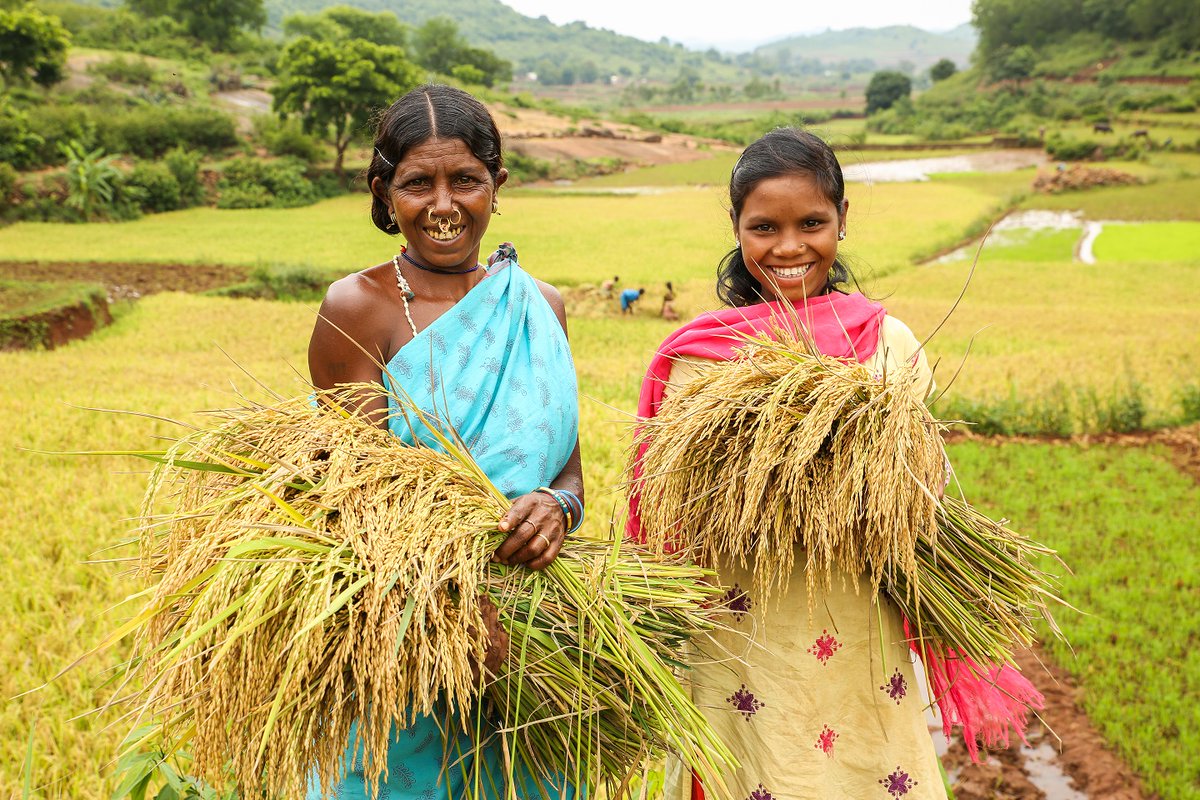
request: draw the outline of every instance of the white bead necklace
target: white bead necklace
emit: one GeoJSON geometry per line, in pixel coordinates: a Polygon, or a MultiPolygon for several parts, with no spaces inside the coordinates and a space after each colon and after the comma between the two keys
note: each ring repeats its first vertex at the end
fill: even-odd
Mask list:
{"type": "Polygon", "coordinates": [[[396,254],[393,259],[397,281],[397,285],[400,291],[402,302],[403,302],[405,315],[413,334],[414,339],[418,335],[418,331],[411,315],[409,304],[409,300],[415,298],[415,294],[412,290],[402,273],[400,265],[400,255],[396,254]]]}

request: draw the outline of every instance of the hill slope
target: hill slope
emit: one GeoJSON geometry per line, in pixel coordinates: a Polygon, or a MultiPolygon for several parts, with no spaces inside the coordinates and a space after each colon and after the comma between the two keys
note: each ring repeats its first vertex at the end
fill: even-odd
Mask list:
{"type": "Polygon", "coordinates": [[[432,17],[443,16],[453,19],[471,44],[493,50],[498,55],[512,62],[517,72],[536,71],[539,63],[547,60],[560,65],[591,60],[601,75],[620,74],[672,80],[684,63],[700,67],[707,80],[721,75],[730,80],[738,73],[736,68],[680,47],[648,42],[604,29],[591,28],[580,22],[559,26],[543,16],[538,18],[527,17],[496,0],[266,0],[269,27],[278,28],[283,18],[292,13],[313,13],[331,5],[347,4],[371,11],[392,11],[408,25],[419,25],[432,17]]]}
{"type": "Polygon", "coordinates": [[[815,60],[825,64],[872,61],[874,68],[896,67],[903,61],[911,62],[918,71],[923,70],[942,58],[948,58],[961,67],[967,64],[978,37],[968,23],[944,33],[934,33],[911,26],[892,26],[880,28],[855,28],[812,35],[790,37],[761,46],[752,52],[763,61],[776,61],[784,69],[815,60]]]}

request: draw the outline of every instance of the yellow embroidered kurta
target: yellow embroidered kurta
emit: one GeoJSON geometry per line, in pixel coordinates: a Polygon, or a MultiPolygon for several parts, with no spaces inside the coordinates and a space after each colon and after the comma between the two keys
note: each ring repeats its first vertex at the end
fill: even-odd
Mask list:
{"type": "MultiPolygon", "coordinates": [[[[945,799],[945,793],[899,611],[885,596],[873,601],[869,580],[835,571],[830,590],[816,590],[810,607],[805,569],[797,567],[786,589],[764,600],[752,590],[753,563],[742,569],[730,560],[715,565],[734,613],[726,620],[732,631],[717,633],[701,644],[688,676],[695,701],[739,759],[742,769],[727,777],[733,800],[846,800],[945,799]]],[[[866,364],[877,375],[913,356],[919,345],[909,329],[893,317],[884,317],[879,350],[866,364]]],[[[676,761],[668,762],[666,799],[687,800],[691,797],[691,778],[676,761]]],[[[667,390],[688,380],[696,371],[687,359],[674,362],[667,390]]],[[[930,375],[923,353],[916,356],[925,376],[930,375]]],[[[918,387],[923,393],[931,389],[931,377],[918,387]]],[[[804,553],[796,553],[795,564],[804,565],[804,553]]]]}

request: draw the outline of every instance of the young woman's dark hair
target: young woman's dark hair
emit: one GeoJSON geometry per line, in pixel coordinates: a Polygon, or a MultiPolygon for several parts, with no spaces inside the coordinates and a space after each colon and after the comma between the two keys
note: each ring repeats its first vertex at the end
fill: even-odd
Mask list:
{"type": "MultiPolygon", "coordinates": [[[[459,139],[486,166],[494,181],[503,167],[500,133],[489,111],[480,101],[460,89],[440,84],[425,84],[414,89],[398,99],[377,120],[372,159],[366,173],[366,182],[369,187],[377,176],[387,185],[395,169],[409,150],[432,138],[459,139]]],[[[371,211],[372,222],[380,229],[389,234],[399,234],[399,228],[389,217],[387,205],[377,197],[373,196],[371,211]]]]}
{"type": "MultiPolygon", "coordinates": [[[[811,178],[840,213],[845,197],[843,173],[835,154],[826,142],[809,132],[785,126],[771,131],[747,147],[735,165],[731,175],[729,189],[731,212],[735,225],[742,212],[747,195],[763,180],[797,174],[811,178]]],[[[735,247],[718,264],[717,296],[729,306],[747,306],[763,302],[762,286],[749,272],[740,249],[735,247]]],[[[827,277],[826,291],[844,291],[841,287],[854,281],[852,273],[839,258],[834,263],[827,277]]]]}

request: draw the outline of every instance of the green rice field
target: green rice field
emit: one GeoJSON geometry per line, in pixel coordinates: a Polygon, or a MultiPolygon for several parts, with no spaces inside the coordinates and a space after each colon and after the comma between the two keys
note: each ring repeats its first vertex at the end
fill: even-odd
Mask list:
{"type": "MultiPolygon", "coordinates": [[[[36,452],[147,447],[171,428],[162,421],[89,409],[124,409],[181,419],[262,391],[250,376],[283,393],[304,393],[306,344],[316,309],[310,304],[229,299],[170,293],[118,307],[115,323],[89,338],[54,351],[1,352],[0,486],[11,547],[1,567],[0,693],[9,700],[0,715],[0,797],[22,797],[22,767],[30,751],[31,797],[107,799],[113,790],[110,760],[124,731],[114,715],[89,715],[115,691],[104,681],[115,654],[89,662],[35,692],[114,625],[111,607],[137,588],[106,548],[127,533],[145,481],[138,463],[36,452]]],[[[928,346],[943,388],[964,363],[942,403],[1067,414],[1066,433],[1101,419],[1071,414],[1136,395],[1143,404],[1141,422],[1155,427],[1185,422],[1188,407],[1200,407],[1200,281],[1195,196],[1200,157],[1157,165],[1154,185],[1046,196],[1026,195],[1033,174],[939,176],[928,182],[848,186],[851,208],[846,250],[864,287],[925,339],[963,298],[928,346]],[[1027,207],[1081,210],[1087,218],[1143,223],[1108,228],[1095,246],[1100,265],[1073,263],[1067,235],[1031,236],[1026,244],[984,252],[968,283],[969,261],[915,265],[916,258],[963,241],[978,225],[1018,202],[1027,207]]],[[[1072,647],[1051,645],[1052,657],[1077,677],[1087,709],[1109,742],[1164,800],[1200,797],[1200,713],[1197,709],[1200,565],[1193,539],[1200,489],[1159,450],[1040,442],[995,444],[984,440],[952,445],[951,454],[967,498],[1059,549],[1073,573],[1063,577],[1067,597],[1084,612],[1059,615],[1072,647]]],[[[535,189],[506,190],[485,244],[514,240],[526,269],[565,290],[581,390],[582,438],[591,534],[602,533],[621,507],[620,481],[640,376],[655,346],[676,326],[657,317],[663,281],[675,281],[684,319],[714,306],[712,274],[732,239],[723,190],[730,159],[725,157],[581,184],[576,192],[535,189]],[[611,275],[648,290],[637,314],[624,317],[589,289],[611,275]],[[612,193],[621,186],[659,187],[654,192],[612,193]]],[[[301,264],[343,272],[388,260],[398,245],[370,226],[363,195],[285,211],[192,209],[121,224],[20,224],[0,229],[0,260],[151,262],[186,271],[188,263],[301,264]]]]}

